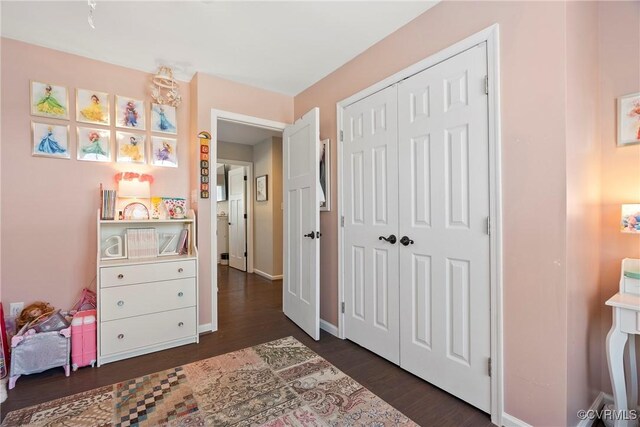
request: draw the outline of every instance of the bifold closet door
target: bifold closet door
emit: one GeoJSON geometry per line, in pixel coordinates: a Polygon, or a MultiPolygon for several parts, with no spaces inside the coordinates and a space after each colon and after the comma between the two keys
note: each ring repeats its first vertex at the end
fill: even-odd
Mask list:
{"type": "Polygon", "coordinates": [[[397,241],[398,221],[397,91],[394,85],[353,104],[345,109],[343,118],[344,200],[345,227],[344,254],[345,304],[345,333],[347,338],[395,363],[399,363],[399,332],[398,245],[397,241]]]}
{"type": "Polygon", "coordinates": [[[485,77],[487,73],[486,45],[483,43],[403,81],[398,85],[399,135],[399,235],[409,237],[409,243],[400,247],[399,279],[400,283],[401,367],[485,411],[490,412],[490,379],[488,371],[490,352],[490,242],[486,227],[489,214],[488,101],[485,92],[485,77]]]}

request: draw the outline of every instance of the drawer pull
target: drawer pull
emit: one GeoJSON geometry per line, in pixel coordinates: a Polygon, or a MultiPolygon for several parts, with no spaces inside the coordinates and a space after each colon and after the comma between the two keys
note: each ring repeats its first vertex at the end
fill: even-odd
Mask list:
{"type": "Polygon", "coordinates": [[[184,271],[183,268],[179,268],[178,271],[180,273],[182,273],[184,271]]]}
{"type": "Polygon", "coordinates": [[[179,322],[178,325],[180,327],[184,326],[184,323],[183,322],[179,322]]]}
{"type": "Polygon", "coordinates": [[[183,292],[179,292],[178,295],[178,297],[183,297],[184,293],[183,295],[183,292]]]}
{"type": "Polygon", "coordinates": [[[124,277],[124,275],[122,274],[118,274],[117,278],[119,279],[123,279],[124,277]]]}
{"type": "Polygon", "coordinates": [[[121,300],[117,302],[117,305],[121,307],[124,305],[124,301],[122,300],[121,300]]]}
{"type": "Polygon", "coordinates": [[[124,338],[124,334],[119,334],[118,337],[118,339],[123,339],[124,338]]]}

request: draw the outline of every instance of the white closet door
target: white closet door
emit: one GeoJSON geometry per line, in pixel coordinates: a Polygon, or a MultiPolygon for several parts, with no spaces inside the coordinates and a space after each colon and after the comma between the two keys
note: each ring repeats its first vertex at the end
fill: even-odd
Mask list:
{"type": "Polygon", "coordinates": [[[483,410],[490,412],[490,379],[488,373],[490,350],[490,243],[486,225],[489,214],[488,107],[484,78],[487,73],[486,45],[481,44],[399,83],[398,95],[399,114],[400,238],[406,236],[414,242],[400,246],[401,366],[420,377],[483,410]]]}
{"type": "Polygon", "coordinates": [[[346,108],[343,115],[344,203],[345,222],[344,227],[345,333],[347,338],[395,363],[399,363],[398,243],[393,239],[397,239],[398,223],[397,90],[393,85],[346,108]],[[382,236],[390,241],[381,240],[382,236]]]}
{"type": "Polygon", "coordinates": [[[245,191],[246,185],[244,167],[229,170],[228,176],[229,180],[229,266],[238,269],[242,271],[246,271],[246,246],[245,191]]]}

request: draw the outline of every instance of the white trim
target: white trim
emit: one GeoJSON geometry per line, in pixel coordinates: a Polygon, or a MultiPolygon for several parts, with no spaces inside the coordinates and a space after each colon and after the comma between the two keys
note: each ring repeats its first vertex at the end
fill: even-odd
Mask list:
{"type": "Polygon", "coordinates": [[[338,327],[332,324],[321,318],[320,321],[320,329],[325,331],[334,336],[339,337],[338,332],[338,327]]]}
{"type": "Polygon", "coordinates": [[[200,324],[198,327],[198,333],[200,334],[207,333],[212,331],[212,325],[211,323],[207,323],[205,324],[200,324]]]}
{"type": "Polygon", "coordinates": [[[270,280],[279,280],[283,279],[283,275],[271,275],[267,273],[260,270],[254,268],[253,272],[258,275],[270,280]]]}
{"type": "MultiPolygon", "coordinates": [[[[588,410],[588,413],[591,414],[602,409],[606,402],[606,396],[607,396],[604,392],[600,392],[588,410]]],[[[577,427],[591,427],[596,421],[596,419],[585,418],[580,421],[577,425],[577,427]]]]}
{"type": "MultiPolygon", "coordinates": [[[[217,164],[218,160],[217,155],[218,140],[217,139],[217,124],[219,120],[244,124],[274,130],[283,131],[288,124],[269,120],[216,109],[211,109],[211,118],[210,165],[217,164]]],[[[211,331],[215,332],[218,328],[218,315],[217,298],[218,294],[217,273],[217,197],[210,197],[210,210],[211,236],[205,237],[211,240],[211,251],[209,260],[211,275],[211,314],[212,318],[211,327],[211,331]]],[[[253,221],[249,221],[248,233],[253,233],[253,226],[253,221]]],[[[253,268],[252,257],[248,260],[248,268],[253,268]]],[[[248,255],[254,250],[252,246],[247,249],[248,255]]],[[[251,234],[250,239],[251,245],[253,245],[253,234],[251,234]]],[[[199,200],[200,203],[207,203],[203,200],[199,200]]],[[[199,152],[197,160],[199,163],[199,152]]],[[[246,205],[252,205],[252,202],[246,205]]],[[[203,260],[200,262],[207,262],[203,260]]]]}
{"type": "Polygon", "coordinates": [[[531,425],[517,418],[506,413],[502,413],[502,424],[499,424],[505,427],[532,427],[531,425]]]}
{"type": "MultiPolygon", "coordinates": [[[[479,44],[487,42],[487,52],[489,87],[489,159],[490,180],[491,250],[491,351],[493,373],[491,380],[491,422],[497,425],[502,425],[504,401],[503,346],[503,310],[502,205],[501,170],[500,73],[499,25],[495,24],[466,38],[351,96],[337,103],[336,108],[338,157],[338,256],[339,260],[338,295],[338,308],[344,300],[344,267],[343,263],[344,249],[343,229],[340,224],[341,218],[344,214],[343,191],[342,187],[343,179],[343,143],[340,139],[343,111],[347,106],[479,44]]],[[[338,313],[338,337],[345,338],[344,314],[338,313]]]]}

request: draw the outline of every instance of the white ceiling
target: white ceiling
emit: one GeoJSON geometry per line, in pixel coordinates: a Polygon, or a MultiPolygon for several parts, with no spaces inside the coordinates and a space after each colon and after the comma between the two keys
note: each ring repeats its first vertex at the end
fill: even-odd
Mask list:
{"type": "Polygon", "coordinates": [[[282,137],[282,132],[234,122],[223,121],[219,120],[218,123],[217,136],[217,140],[227,142],[248,145],[254,145],[270,137],[282,137]]]}
{"type": "Polygon", "coordinates": [[[96,30],[91,29],[87,22],[88,6],[86,1],[1,1],[1,35],[7,37],[148,72],[154,72],[159,64],[171,65],[181,80],[190,80],[196,70],[243,83],[290,95],[296,95],[437,3],[437,1],[291,1],[287,2],[209,1],[128,1],[98,0],[94,15],[96,30]]]}

